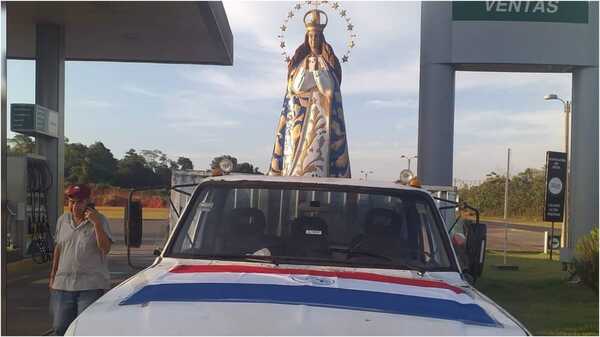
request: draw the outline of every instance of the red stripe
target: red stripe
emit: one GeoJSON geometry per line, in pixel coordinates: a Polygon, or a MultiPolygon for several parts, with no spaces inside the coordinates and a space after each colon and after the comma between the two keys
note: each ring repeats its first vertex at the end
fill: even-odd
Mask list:
{"type": "Polygon", "coordinates": [[[276,268],[240,265],[179,265],[172,268],[169,272],[178,273],[200,273],[219,272],[242,273],[277,274],[309,275],[313,276],[334,277],[370,281],[390,283],[432,288],[441,288],[450,290],[458,294],[465,293],[462,289],[440,281],[415,279],[392,276],[361,272],[337,271],[333,271],[302,269],[276,268]]]}

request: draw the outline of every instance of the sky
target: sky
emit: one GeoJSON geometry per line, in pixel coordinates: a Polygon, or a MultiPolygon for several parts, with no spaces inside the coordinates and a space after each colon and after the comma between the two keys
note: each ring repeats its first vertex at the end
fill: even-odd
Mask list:
{"type": "MultiPolygon", "coordinates": [[[[91,144],[101,140],[119,159],[130,149],[159,149],[175,160],[180,156],[191,158],[196,169],[207,169],[212,158],[224,154],[234,155],[241,162],[250,162],[266,173],[273,148],[275,129],[285,92],[286,68],[277,37],[279,28],[296,2],[251,2],[223,1],[234,38],[234,66],[223,66],[67,61],[65,79],[65,135],[73,143],[91,144]]],[[[420,2],[343,2],[358,35],[349,63],[342,63],[343,81],[341,86],[353,177],[361,177],[361,171],[370,171],[369,179],[394,181],[408,162],[400,157],[417,155],[420,24],[420,2]]],[[[560,101],[544,101],[544,95],[555,93],[564,99],[571,100],[571,74],[456,72],[454,142],[454,179],[475,184],[492,171],[505,173],[507,148],[511,147],[511,175],[529,167],[540,168],[544,165],[546,151],[563,151],[564,117],[560,101]]],[[[34,103],[35,61],[8,60],[8,103],[34,103]]],[[[330,20],[324,34],[340,59],[346,49],[347,37],[344,20],[330,12],[330,20]]],[[[296,16],[290,21],[286,41],[291,53],[303,40],[304,29],[301,18],[296,16]]],[[[415,173],[418,158],[410,162],[415,173]]]]}

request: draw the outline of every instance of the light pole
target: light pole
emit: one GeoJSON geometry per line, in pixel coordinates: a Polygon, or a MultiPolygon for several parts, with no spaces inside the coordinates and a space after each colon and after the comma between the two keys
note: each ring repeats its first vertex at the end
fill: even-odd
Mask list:
{"type": "Polygon", "coordinates": [[[404,158],[408,160],[408,170],[411,170],[411,159],[419,158],[418,157],[417,155],[411,156],[401,155],[400,159],[401,158],[402,159],[404,158]]]}
{"type": "Polygon", "coordinates": [[[564,107],[565,121],[565,138],[564,143],[567,160],[567,181],[565,189],[564,214],[564,219],[563,224],[561,230],[561,247],[564,247],[566,241],[568,218],[569,212],[568,203],[569,199],[570,171],[570,131],[570,122],[571,102],[564,100],[555,94],[549,94],[544,97],[545,100],[558,100],[562,102],[564,107]]]}
{"type": "Polygon", "coordinates": [[[367,180],[367,178],[368,174],[372,174],[374,172],[370,170],[361,170],[361,174],[364,174],[365,180],[366,182],[367,180]]]}
{"type": "Polygon", "coordinates": [[[510,169],[510,148],[508,148],[507,153],[507,167],[505,183],[504,207],[503,217],[505,226],[504,252],[504,256],[503,261],[505,266],[507,263],[507,253],[508,231],[508,223],[507,219],[508,215],[508,195],[509,191],[510,169]]]}

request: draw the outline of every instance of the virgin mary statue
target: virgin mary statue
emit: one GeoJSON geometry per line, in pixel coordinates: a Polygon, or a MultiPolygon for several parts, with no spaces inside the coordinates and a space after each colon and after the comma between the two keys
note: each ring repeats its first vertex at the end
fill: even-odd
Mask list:
{"type": "Polygon", "coordinates": [[[327,16],[323,11],[314,9],[304,15],[304,22],[307,30],[304,43],[298,47],[288,64],[287,88],[277,128],[269,175],[328,177],[351,177],[340,86],[342,77],[341,66],[331,47],[325,40],[323,31],[327,23],[327,16]],[[326,19],[323,24],[321,18],[326,19]]]}

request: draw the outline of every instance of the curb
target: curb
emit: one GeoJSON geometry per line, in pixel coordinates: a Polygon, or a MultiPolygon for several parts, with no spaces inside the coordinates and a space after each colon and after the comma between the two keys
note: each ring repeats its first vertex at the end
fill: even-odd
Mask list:
{"type": "Polygon", "coordinates": [[[28,277],[35,273],[51,269],[51,263],[47,262],[42,264],[36,264],[33,260],[29,258],[30,259],[24,259],[16,262],[8,263],[6,269],[6,280],[7,284],[16,281],[23,279],[24,277],[28,277]]]}
{"type": "Polygon", "coordinates": [[[44,266],[49,266],[51,265],[50,261],[45,263],[40,264],[36,263],[30,258],[26,258],[21,260],[13,262],[7,263],[7,273],[19,272],[20,270],[27,269],[35,269],[40,268],[44,266]]]}

